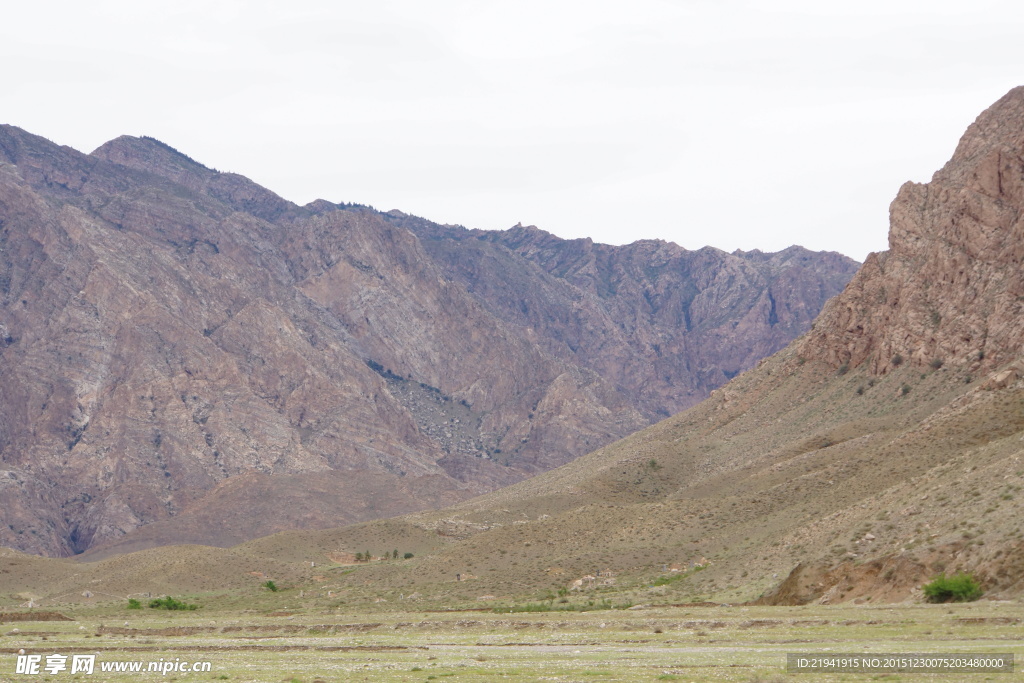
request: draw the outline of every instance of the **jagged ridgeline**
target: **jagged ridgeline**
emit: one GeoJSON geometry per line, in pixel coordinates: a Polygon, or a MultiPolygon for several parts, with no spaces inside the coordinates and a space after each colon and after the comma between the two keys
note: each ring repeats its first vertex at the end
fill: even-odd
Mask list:
{"type": "Polygon", "coordinates": [[[685,249],[655,240],[618,247],[560,239],[530,226],[499,232],[472,231],[362,206],[318,201],[299,207],[237,174],[218,172],[151,138],[121,137],[86,155],[10,126],[0,127],[0,493],[0,544],[34,553],[61,555],[186,542],[228,545],[280,530],[332,526],[447,505],[556,467],[700,401],[719,385],[804,332],[827,299],[842,290],[857,265],[843,256],[794,247],[775,254],[685,249]]]}

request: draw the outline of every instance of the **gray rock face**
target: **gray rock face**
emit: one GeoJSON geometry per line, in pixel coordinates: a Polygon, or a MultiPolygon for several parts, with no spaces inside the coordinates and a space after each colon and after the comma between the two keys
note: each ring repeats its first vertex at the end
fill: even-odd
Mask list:
{"type": "Polygon", "coordinates": [[[778,254],[693,252],[655,241],[619,247],[560,240],[531,227],[489,234],[444,227],[411,217],[321,201],[299,208],[238,175],[215,172],[153,139],[121,137],[86,155],[5,125],[0,136],[0,544],[40,554],[69,555],[115,542],[140,547],[170,542],[231,543],[289,528],[332,526],[447,504],[558,466],[700,399],[711,389],[803,332],[826,299],[840,290],[857,265],[841,256],[792,248],[778,254]]]}

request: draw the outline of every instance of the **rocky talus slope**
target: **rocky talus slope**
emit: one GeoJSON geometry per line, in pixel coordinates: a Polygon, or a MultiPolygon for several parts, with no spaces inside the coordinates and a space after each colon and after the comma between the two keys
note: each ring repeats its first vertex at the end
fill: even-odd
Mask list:
{"type": "Polygon", "coordinates": [[[217,172],[150,138],[121,137],[86,155],[6,125],[0,137],[0,545],[41,554],[68,555],[117,543],[122,550],[182,541],[225,545],[284,529],[332,526],[449,504],[559,465],[624,436],[700,396],[803,330],[828,296],[837,293],[854,268],[848,258],[793,249],[778,255],[697,252],[699,259],[671,245],[587,246],[599,259],[577,256],[579,245],[544,236],[546,260],[563,250],[581,265],[570,278],[522,251],[518,232],[477,234],[451,227],[459,240],[416,234],[391,214],[323,201],[299,207],[237,174],[217,172]],[[687,315],[699,331],[726,340],[718,359],[710,349],[673,357],[685,344],[678,323],[687,315]],[[580,270],[631,293],[622,301],[584,282],[580,270]],[[693,313],[729,300],[729,318],[693,313]],[[669,377],[697,378],[676,394],[667,389],[669,377]],[[462,277],[478,257],[496,259],[478,263],[478,278],[462,277]]]}

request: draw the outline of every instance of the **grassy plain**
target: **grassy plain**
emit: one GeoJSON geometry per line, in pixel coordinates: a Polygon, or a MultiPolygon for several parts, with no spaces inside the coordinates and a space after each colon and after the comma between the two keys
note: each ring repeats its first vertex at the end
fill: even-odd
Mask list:
{"type": "Polygon", "coordinates": [[[99,681],[143,680],[331,683],[345,681],[596,681],[902,681],[1013,680],[1019,674],[798,674],[785,672],[787,652],[845,653],[1014,653],[1019,663],[1024,657],[1024,605],[1019,601],[989,601],[950,605],[815,605],[787,607],[657,605],[621,610],[515,612],[481,609],[411,611],[392,605],[355,609],[303,604],[296,594],[269,595],[252,609],[233,604],[231,596],[187,596],[208,605],[195,612],[128,610],[119,604],[71,607],[63,612],[74,621],[9,622],[0,627],[0,680],[99,681]],[[16,652],[22,648],[31,655],[98,653],[96,674],[62,674],[15,675],[16,652]],[[200,673],[101,673],[101,662],[138,661],[145,662],[210,661],[211,671],[200,673]]]}

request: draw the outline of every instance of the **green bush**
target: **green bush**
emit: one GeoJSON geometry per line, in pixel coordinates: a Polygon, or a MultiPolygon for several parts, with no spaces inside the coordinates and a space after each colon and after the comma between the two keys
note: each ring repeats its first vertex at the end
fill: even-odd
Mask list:
{"type": "Polygon", "coordinates": [[[149,607],[155,609],[180,610],[197,610],[199,605],[186,603],[175,599],[169,596],[162,598],[154,599],[149,603],[149,607]]]}
{"type": "Polygon", "coordinates": [[[923,590],[928,601],[933,603],[956,602],[967,602],[979,599],[983,593],[982,589],[978,581],[969,573],[960,572],[948,578],[944,573],[940,574],[931,581],[923,586],[923,590]]]}
{"type": "Polygon", "coordinates": [[[127,609],[141,609],[143,604],[137,599],[133,598],[129,598],[127,602],[127,609]]]}
{"type": "Polygon", "coordinates": [[[268,580],[260,585],[272,592],[276,592],[279,590],[274,581],[268,580]]]}

